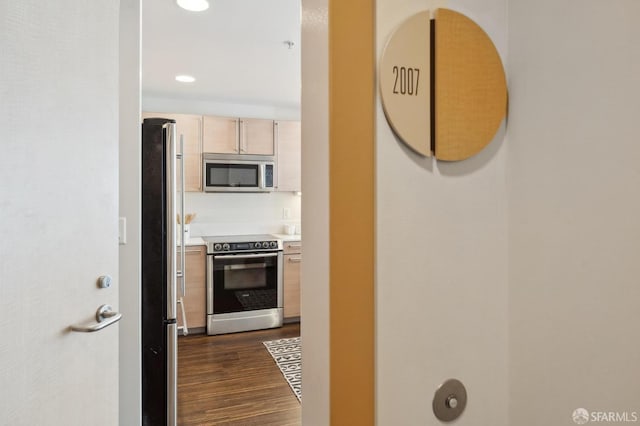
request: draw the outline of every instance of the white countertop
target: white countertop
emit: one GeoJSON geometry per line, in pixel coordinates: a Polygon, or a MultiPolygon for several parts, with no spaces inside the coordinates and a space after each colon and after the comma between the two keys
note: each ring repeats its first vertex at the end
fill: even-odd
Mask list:
{"type": "Polygon", "coordinates": [[[276,238],[282,240],[283,242],[290,241],[301,241],[302,237],[301,234],[270,234],[272,235],[276,238]]]}
{"type": "MultiPolygon", "coordinates": [[[[292,241],[301,241],[301,234],[295,234],[291,235],[287,234],[269,234],[276,238],[282,240],[283,242],[292,241]]],[[[206,245],[205,241],[200,237],[192,237],[185,240],[185,245],[187,246],[206,245]]]]}

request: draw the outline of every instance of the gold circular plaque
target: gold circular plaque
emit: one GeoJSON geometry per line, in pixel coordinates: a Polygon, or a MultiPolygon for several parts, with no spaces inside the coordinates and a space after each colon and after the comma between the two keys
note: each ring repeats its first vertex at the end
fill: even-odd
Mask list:
{"type": "Polygon", "coordinates": [[[408,146],[423,156],[435,156],[438,160],[457,161],[468,158],[476,154],[492,141],[507,111],[507,90],[504,69],[499,55],[491,39],[474,21],[458,12],[441,8],[435,10],[433,21],[428,11],[421,12],[410,17],[394,30],[384,49],[380,63],[379,78],[382,103],[387,121],[398,137],[408,146]]]}

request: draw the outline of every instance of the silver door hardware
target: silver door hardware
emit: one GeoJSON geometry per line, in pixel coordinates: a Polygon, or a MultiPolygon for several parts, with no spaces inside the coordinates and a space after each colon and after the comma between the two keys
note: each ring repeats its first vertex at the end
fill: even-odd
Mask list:
{"type": "Polygon", "coordinates": [[[435,393],[433,401],[433,410],[436,417],[443,422],[450,422],[457,419],[465,409],[467,400],[467,395],[465,387],[459,380],[453,379],[449,379],[438,387],[435,393]]]}
{"type": "Polygon", "coordinates": [[[96,312],[96,322],[92,324],[72,325],[71,328],[72,331],[81,332],[95,332],[103,329],[117,322],[122,318],[122,314],[117,312],[112,311],[112,306],[105,304],[100,306],[96,312]]]}
{"type": "Polygon", "coordinates": [[[112,282],[112,278],[111,277],[107,275],[103,275],[98,278],[98,284],[99,288],[108,288],[110,287],[112,282]]]}

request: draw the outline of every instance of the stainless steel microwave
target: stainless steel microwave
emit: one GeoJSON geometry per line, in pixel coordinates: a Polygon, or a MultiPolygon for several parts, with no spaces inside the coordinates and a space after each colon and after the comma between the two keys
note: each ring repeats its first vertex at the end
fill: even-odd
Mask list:
{"type": "Polygon", "coordinates": [[[218,154],[203,154],[203,188],[205,192],[268,192],[274,190],[274,182],[275,162],[272,156],[252,155],[218,154]]]}

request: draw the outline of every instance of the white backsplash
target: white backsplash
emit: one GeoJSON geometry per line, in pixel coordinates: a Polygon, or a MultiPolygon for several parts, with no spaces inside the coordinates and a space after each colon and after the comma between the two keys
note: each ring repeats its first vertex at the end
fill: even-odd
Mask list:
{"type": "Polygon", "coordinates": [[[191,237],[202,236],[273,233],[283,233],[284,225],[291,224],[296,225],[296,231],[300,233],[301,203],[301,196],[294,193],[284,192],[258,193],[205,193],[187,192],[185,203],[185,213],[197,213],[196,219],[191,223],[190,231],[191,237]],[[289,219],[283,219],[283,209],[289,209],[289,219]]]}

